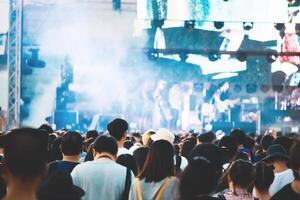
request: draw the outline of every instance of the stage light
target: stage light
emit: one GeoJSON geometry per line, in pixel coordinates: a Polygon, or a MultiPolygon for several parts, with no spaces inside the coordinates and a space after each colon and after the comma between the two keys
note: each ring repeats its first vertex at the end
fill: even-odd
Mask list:
{"type": "Polygon", "coordinates": [[[235,84],[233,88],[233,89],[236,93],[240,93],[242,90],[242,88],[240,84],[235,84]]]}
{"type": "Polygon", "coordinates": [[[216,22],[218,21],[214,22],[214,26],[216,29],[220,29],[224,27],[224,22],[216,22]]]}
{"type": "Polygon", "coordinates": [[[162,27],[164,24],[164,20],[162,19],[153,19],[151,22],[151,27],[154,29],[158,28],[162,28],[162,27]]]}
{"type": "Polygon", "coordinates": [[[275,26],[275,29],[279,31],[283,30],[285,26],[284,23],[275,23],[274,28],[275,26]]]}
{"type": "Polygon", "coordinates": [[[244,30],[248,31],[252,29],[253,27],[253,22],[243,22],[243,26],[244,30]]]}
{"type": "Polygon", "coordinates": [[[246,85],[246,92],[250,94],[255,93],[257,89],[257,84],[253,83],[250,83],[246,85]]]}
{"type": "Polygon", "coordinates": [[[240,62],[243,62],[247,60],[247,53],[245,52],[237,52],[236,57],[240,62]]]}
{"type": "Polygon", "coordinates": [[[266,58],[269,64],[270,62],[270,64],[276,61],[278,56],[278,53],[276,52],[271,52],[267,54],[266,58]]]}
{"type": "Polygon", "coordinates": [[[215,62],[213,61],[217,61],[219,57],[219,54],[217,52],[213,51],[212,51],[208,53],[208,58],[209,60],[215,62]]]}
{"type": "Polygon", "coordinates": [[[190,29],[194,29],[195,25],[195,20],[187,20],[186,22],[185,20],[184,26],[185,28],[190,29]]]}
{"type": "Polygon", "coordinates": [[[42,60],[39,59],[39,48],[31,48],[33,49],[28,50],[32,53],[31,58],[30,57],[27,61],[27,65],[34,68],[42,68],[46,67],[46,63],[42,60]]]}

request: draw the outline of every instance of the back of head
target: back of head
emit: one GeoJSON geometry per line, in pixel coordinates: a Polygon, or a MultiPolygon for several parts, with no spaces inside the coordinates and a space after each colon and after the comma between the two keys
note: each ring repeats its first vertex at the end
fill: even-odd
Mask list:
{"type": "Polygon", "coordinates": [[[274,178],[274,174],[273,169],[274,171],[274,167],[270,165],[268,165],[264,162],[260,162],[256,164],[256,175],[254,183],[255,189],[262,193],[268,192],[269,190],[270,185],[273,183],[274,178]]]}
{"type": "Polygon", "coordinates": [[[243,147],[246,148],[250,150],[254,148],[255,146],[255,140],[252,138],[248,136],[247,136],[244,138],[243,147]]]}
{"type": "Polygon", "coordinates": [[[197,142],[196,141],[194,138],[191,138],[185,141],[184,142],[182,146],[181,155],[188,159],[189,159],[190,155],[190,153],[196,145],[197,142]]]}
{"type": "Polygon", "coordinates": [[[64,135],[63,136],[61,140],[61,149],[63,154],[69,156],[78,155],[82,152],[83,148],[83,139],[81,135],[79,133],[75,132],[69,132],[64,135]]]}
{"type": "Polygon", "coordinates": [[[119,141],[124,137],[126,132],[128,129],[128,125],[127,121],[126,121],[122,119],[118,118],[116,119],[115,119],[108,124],[107,127],[109,134],[114,137],[117,141],[119,141]]]}
{"type": "Polygon", "coordinates": [[[14,129],[5,136],[4,155],[4,165],[7,170],[15,177],[24,180],[29,180],[34,179],[38,176],[42,174],[46,168],[47,154],[48,138],[48,134],[42,131],[37,129],[28,128],[14,129]]]}
{"type": "Polygon", "coordinates": [[[158,182],[169,176],[173,176],[174,174],[174,150],[172,145],[168,141],[164,140],[159,140],[154,142],[153,143],[149,150],[145,164],[141,173],[139,176],[140,179],[146,178],[145,179],[146,182],[158,182]]]}
{"type": "Polygon", "coordinates": [[[261,141],[261,144],[264,150],[267,150],[269,146],[270,146],[272,145],[274,141],[274,137],[270,135],[267,135],[263,136],[263,137],[261,141]]]}
{"type": "Polygon", "coordinates": [[[142,141],[144,146],[149,146],[148,143],[149,145],[149,140],[151,140],[151,135],[155,134],[155,131],[153,130],[149,130],[145,132],[142,136],[142,141]]]}
{"type": "Polygon", "coordinates": [[[203,195],[208,195],[212,193],[216,187],[218,179],[211,163],[211,162],[204,157],[196,157],[192,158],[189,164],[182,174],[180,186],[180,193],[183,200],[198,199],[195,197],[203,195]]]}
{"type": "Polygon", "coordinates": [[[225,136],[221,138],[218,145],[222,151],[224,156],[224,159],[228,162],[235,156],[238,150],[238,146],[236,140],[231,136],[225,136]]]}
{"type": "Polygon", "coordinates": [[[90,138],[96,139],[99,135],[97,131],[95,130],[89,130],[86,134],[86,139],[85,137],[86,140],[90,138]]]}
{"type": "Polygon", "coordinates": [[[242,130],[238,129],[235,129],[231,131],[230,136],[231,136],[235,139],[239,146],[240,145],[244,143],[244,141],[245,137],[246,139],[246,135],[242,130]]]}
{"type": "Polygon", "coordinates": [[[244,189],[247,189],[251,187],[255,178],[255,167],[250,162],[243,160],[236,160],[232,165],[229,171],[229,177],[232,182],[234,186],[238,186],[244,189]]]}
{"type": "Polygon", "coordinates": [[[199,142],[204,143],[213,143],[216,139],[216,135],[212,132],[205,132],[207,133],[199,134],[198,137],[199,142]]]}
{"type": "Polygon", "coordinates": [[[300,178],[300,174],[299,170],[300,166],[300,143],[299,141],[295,143],[292,147],[290,151],[290,155],[289,153],[290,159],[291,169],[293,170],[294,174],[296,180],[299,180],[300,178]]]}
{"type": "Polygon", "coordinates": [[[279,136],[281,137],[277,137],[274,141],[273,144],[279,144],[284,147],[287,153],[289,153],[289,151],[293,144],[293,141],[289,138],[285,136],[279,136]]]}
{"type": "Polygon", "coordinates": [[[216,174],[220,177],[222,172],[222,168],[223,160],[222,153],[221,149],[217,146],[213,144],[199,144],[201,145],[197,145],[192,151],[190,155],[191,158],[200,157],[204,157],[210,161],[216,174]]]}
{"type": "Polygon", "coordinates": [[[139,171],[142,169],[143,169],[143,167],[145,163],[149,149],[148,147],[141,147],[137,149],[133,152],[133,156],[135,159],[136,160],[139,171]]]}
{"type": "Polygon", "coordinates": [[[117,160],[115,161],[121,165],[126,167],[130,169],[134,174],[135,175],[137,175],[137,164],[135,159],[132,155],[128,154],[123,154],[119,156],[118,156],[117,160]]]}
{"type": "Polygon", "coordinates": [[[49,134],[53,133],[54,131],[50,125],[46,124],[42,124],[38,129],[42,130],[49,134]]]}
{"type": "Polygon", "coordinates": [[[117,155],[118,148],[116,139],[114,137],[106,136],[99,136],[95,141],[93,147],[94,150],[98,153],[108,153],[112,155],[117,155]]]}

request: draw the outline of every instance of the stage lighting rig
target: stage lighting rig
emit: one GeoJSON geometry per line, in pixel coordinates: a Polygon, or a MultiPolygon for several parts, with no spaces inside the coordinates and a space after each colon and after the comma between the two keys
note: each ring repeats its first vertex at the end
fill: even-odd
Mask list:
{"type": "Polygon", "coordinates": [[[214,26],[216,29],[220,29],[224,27],[224,22],[220,22],[219,20],[219,22],[215,21],[214,24],[214,26]]]}
{"type": "Polygon", "coordinates": [[[253,22],[243,22],[243,26],[244,30],[248,31],[252,29],[253,27],[253,22]]]}
{"type": "Polygon", "coordinates": [[[184,27],[188,29],[194,29],[195,25],[195,20],[186,20],[184,24],[184,27]]]}

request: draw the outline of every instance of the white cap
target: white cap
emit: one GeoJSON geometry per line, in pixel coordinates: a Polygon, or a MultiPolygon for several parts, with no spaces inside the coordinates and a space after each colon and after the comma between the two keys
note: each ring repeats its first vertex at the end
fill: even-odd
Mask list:
{"type": "Polygon", "coordinates": [[[165,140],[169,142],[173,145],[173,144],[175,137],[173,133],[169,130],[164,128],[160,129],[155,133],[156,134],[151,135],[151,139],[154,141],[161,140],[165,140]]]}

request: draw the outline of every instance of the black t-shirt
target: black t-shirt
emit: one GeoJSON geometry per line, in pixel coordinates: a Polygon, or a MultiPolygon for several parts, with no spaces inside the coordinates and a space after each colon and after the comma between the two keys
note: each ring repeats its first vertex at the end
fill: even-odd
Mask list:
{"type": "Polygon", "coordinates": [[[75,162],[63,161],[55,161],[49,164],[48,173],[49,174],[53,173],[55,171],[59,171],[69,173],[73,172],[72,171],[75,167],[75,166],[79,164],[80,163],[75,162]]]}
{"type": "Polygon", "coordinates": [[[285,186],[272,197],[271,200],[300,200],[300,194],[295,192],[292,188],[291,185],[292,184],[288,184],[285,186]]]}

